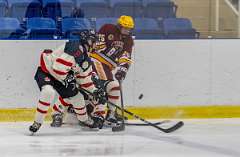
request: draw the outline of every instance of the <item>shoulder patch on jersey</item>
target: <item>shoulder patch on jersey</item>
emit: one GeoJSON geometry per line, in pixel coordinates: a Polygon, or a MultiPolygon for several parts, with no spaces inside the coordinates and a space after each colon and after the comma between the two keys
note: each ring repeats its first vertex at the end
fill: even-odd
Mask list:
{"type": "Polygon", "coordinates": [[[82,62],[81,67],[83,71],[86,71],[90,66],[90,64],[88,60],[86,60],[82,62]]]}
{"type": "Polygon", "coordinates": [[[88,61],[84,61],[82,64],[82,68],[85,69],[86,69],[90,66],[89,65],[88,61]]]}
{"type": "Polygon", "coordinates": [[[108,36],[108,40],[114,40],[114,35],[113,34],[109,34],[108,36]]]}

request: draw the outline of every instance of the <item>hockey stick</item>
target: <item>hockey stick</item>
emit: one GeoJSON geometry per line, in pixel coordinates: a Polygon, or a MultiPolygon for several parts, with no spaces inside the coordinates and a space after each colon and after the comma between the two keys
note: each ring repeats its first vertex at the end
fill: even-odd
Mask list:
{"type": "MultiPolygon", "coordinates": [[[[169,133],[173,132],[178,129],[182,127],[184,125],[183,121],[180,121],[174,125],[168,128],[163,128],[159,126],[155,125],[155,124],[148,121],[143,118],[142,118],[137,115],[136,115],[133,113],[125,109],[123,109],[123,111],[134,117],[134,118],[142,121],[150,126],[151,126],[165,133],[169,133]]],[[[120,107],[115,104],[110,102],[111,101],[106,100],[107,103],[121,110],[121,107],[120,107]]],[[[81,88],[82,90],[91,95],[94,96],[93,93],[92,93],[89,91],[85,89],[81,88]]]]}
{"type": "MultiPolygon", "coordinates": [[[[125,125],[130,126],[149,126],[149,124],[141,123],[129,123],[125,122],[125,125]]],[[[154,125],[159,125],[164,124],[170,122],[170,120],[163,120],[165,121],[153,122],[154,125]]]]}
{"type": "Polygon", "coordinates": [[[119,125],[112,127],[112,131],[115,132],[120,131],[124,131],[125,129],[125,121],[123,117],[124,117],[124,107],[123,98],[122,89],[122,85],[121,81],[117,81],[119,82],[120,91],[121,103],[121,114],[122,118],[121,123],[122,121],[121,125],[119,125]]]}

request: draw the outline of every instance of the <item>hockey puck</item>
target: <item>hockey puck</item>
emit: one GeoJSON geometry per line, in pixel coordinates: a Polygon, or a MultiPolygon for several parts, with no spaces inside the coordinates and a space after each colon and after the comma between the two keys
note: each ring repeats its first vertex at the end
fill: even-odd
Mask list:
{"type": "Polygon", "coordinates": [[[140,94],[138,98],[139,100],[143,98],[143,94],[140,94]]]}

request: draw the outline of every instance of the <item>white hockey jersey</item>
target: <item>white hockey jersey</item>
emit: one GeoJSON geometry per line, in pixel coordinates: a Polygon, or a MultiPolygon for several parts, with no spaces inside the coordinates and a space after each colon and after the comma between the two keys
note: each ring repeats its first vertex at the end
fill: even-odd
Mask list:
{"type": "Polygon", "coordinates": [[[44,72],[48,73],[54,77],[54,78],[63,83],[64,83],[64,80],[68,74],[68,72],[72,70],[74,72],[76,80],[80,87],[92,92],[96,89],[93,83],[91,78],[92,76],[92,66],[90,61],[88,60],[84,60],[80,63],[76,63],[76,58],[73,56],[79,55],[83,55],[83,52],[77,51],[76,50],[76,54],[71,55],[65,52],[64,53],[65,44],[53,51],[51,50],[44,50],[42,54],[41,53],[40,64],[41,68],[44,72]]]}

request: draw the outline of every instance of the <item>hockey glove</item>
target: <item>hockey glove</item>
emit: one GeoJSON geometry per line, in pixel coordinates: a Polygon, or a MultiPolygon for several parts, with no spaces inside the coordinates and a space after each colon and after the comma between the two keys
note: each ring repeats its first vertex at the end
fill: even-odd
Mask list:
{"type": "Polygon", "coordinates": [[[64,80],[63,80],[65,88],[72,88],[72,89],[76,88],[76,81],[74,75],[75,74],[71,71],[70,71],[64,80]]]}
{"type": "Polygon", "coordinates": [[[120,81],[124,80],[126,76],[127,70],[127,68],[123,67],[119,67],[119,68],[115,74],[115,78],[120,81]]]}
{"type": "Polygon", "coordinates": [[[93,93],[94,99],[100,104],[105,104],[107,100],[106,98],[106,94],[104,90],[100,88],[100,89],[95,90],[93,93]]]}

